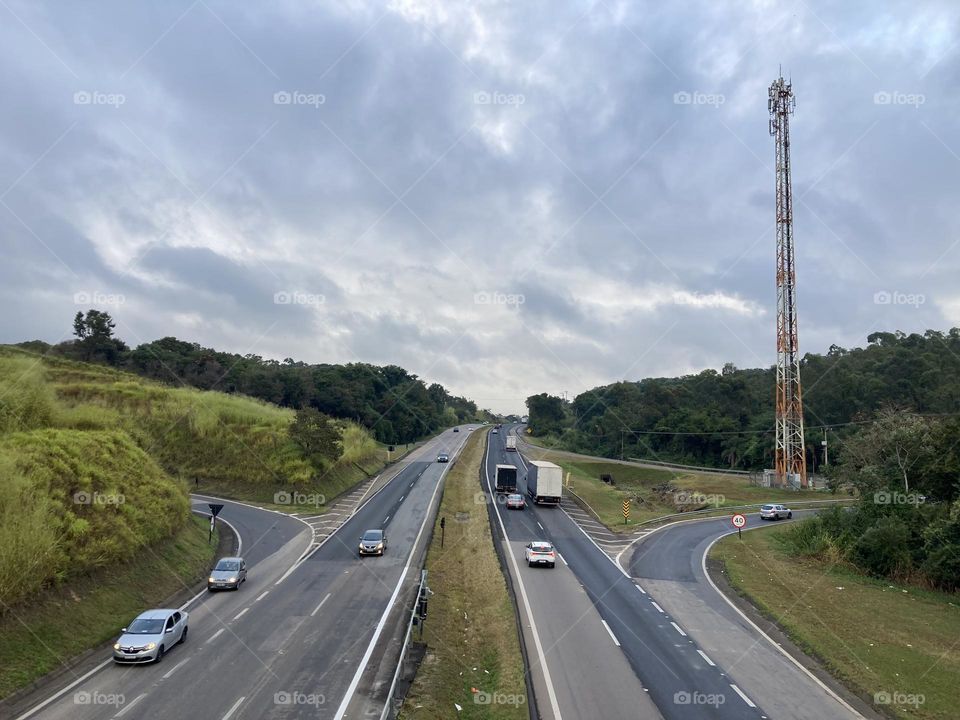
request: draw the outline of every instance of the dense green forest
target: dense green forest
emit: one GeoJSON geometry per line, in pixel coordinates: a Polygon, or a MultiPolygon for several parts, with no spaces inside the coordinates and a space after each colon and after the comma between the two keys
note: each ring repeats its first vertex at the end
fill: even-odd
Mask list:
{"type": "MultiPolygon", "coordinates": [[[[527,398],[531,432],[557,438],[562,446],[575,451],[611,457],[630,456],[709,466],[756,470],[772,466],[774,435],[774,406],[775,368],[739,370],[728,363],[720,372],[710,369],[695,375],[673,378],[653,378],[635,382],[620,382],[586,391],[569,403],[545,393],[527,398]]],[[[831,456],[862,421],[869,421],[880,407],[891,406],[927,415],[950,415],[960,412],[960,328],[945,333],[929,330],[922,335],[882,332],[870,334],[867,347],[847,350],[833,345],[826,354],[807,354],[801,361],[809,468],[819,467],[823,461],[821,441],[827,436],[831,456]]],[[[956,420],[944,420],[956,429],[956,420]]]]}
{"type": "Polygon", "coordinates": [[[451,395],[439,384],[429,384],[398,366],[379,366],[363,363],[337,364],[309,364],[288,358],[280,362],[251,354],[241,355],[219,351],[169,337],[140,345],[133,350],[113,335],[114,323],[107,313],[92,310],[73,319],[76,339],[53,346],[39,341],[21,343],[22,347],[40,353],[105,364],[166,383],[246,395],[289,408],[310,407],[336,418],[354,421],[370,429],[378,441],[386,443],[411,442],[446,426],[487,417],[472,401],[451,395]]]}

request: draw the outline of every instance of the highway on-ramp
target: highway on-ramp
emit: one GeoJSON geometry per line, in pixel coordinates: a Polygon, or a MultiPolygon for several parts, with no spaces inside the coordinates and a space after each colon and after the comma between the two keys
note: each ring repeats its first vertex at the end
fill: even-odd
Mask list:
{"type": "MultiPolygon", "coordinates": [[[[285,514],[224,500],[220,517],[240,534],[243,554],[249,565],[248,581],[237,591],[202,594],[189,603],[189,637],[185,644],[171,649],[159,665],[117,666],[108,661],[80,679],[66,678],[36,698],[18,719],[91,720],[151,717],[159,720],[201,717],[223,720],[272,717],[338,718],[365,688],[364,675],[374,643],[405,578],[412,573],[407,563],[416,543],[425,543],[423,530],[429,511],[438,500],[441,481],[450,465],[434,462],[439,451],[455,456],[470,433],[447,430],[415,451],[392,480],[368,499],[346,523],[319,547],[303,558],[312,538],[312,530],[304,523],[285,514]],[[385,528],[389,547],[384,557],[357,558],[358,537],[368,528],[385,528]]],[[[194,506],[201,511],[211,499],[195,497],[194,506]]],[[[118,626],[131,618],[117,618],[118,626]]]]}

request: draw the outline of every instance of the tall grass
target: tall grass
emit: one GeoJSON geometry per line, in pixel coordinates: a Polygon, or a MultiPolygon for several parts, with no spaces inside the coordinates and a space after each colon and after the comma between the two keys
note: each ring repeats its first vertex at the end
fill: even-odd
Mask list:
{"type": "Polygon", "coordinates": [[[50,423],[54,410],[54,394],[45,381],[43,367],[39,361],[24,357],[0,357],[0,433],[43,427],[50,423]]]}

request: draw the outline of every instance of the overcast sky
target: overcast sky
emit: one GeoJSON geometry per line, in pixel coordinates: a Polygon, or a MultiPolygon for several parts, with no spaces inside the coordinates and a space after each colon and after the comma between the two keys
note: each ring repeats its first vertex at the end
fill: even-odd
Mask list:
{"type": "Polygon", "coordinates": [[[957,2],[694,2],[684,3],[431,0],[239,3],[220,0],[80,3],[3,0],[0,4],[0,294],[5,310],[0,342],[68,337],[74,312],[94,306],[111,312],[130,346],[169,335],[230,351],[306,361],[393,363],[498,411],[522,411],[525,396],[542,391],[570,394],[617,380],[690,373],[732,362],[741,367],[769,366],[775,359],[774,143],[768,132],[767,89],[781,67],[792,79],[798,103],[792,131],[801,352],[862,344],[873,330],[919,331],[960,325],[958,34],[957,2]]]}

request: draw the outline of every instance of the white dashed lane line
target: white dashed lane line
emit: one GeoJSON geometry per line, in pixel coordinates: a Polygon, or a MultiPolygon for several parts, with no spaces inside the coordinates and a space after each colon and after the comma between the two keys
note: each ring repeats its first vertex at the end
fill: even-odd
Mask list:
{"type": "Polygon", "coordinates": [[[676,631],[684,637],[688,636],[687,635],[680,627],[676,622],[671,621],[671,625],[673,626],[676,631]]]}
{"type": "Polygon", "coordinates": [[[312,617],[316,615],[323,605],[329,598],[331,595],[331,593],[327,593],[327,594],[314,610],[312,611],[310,616],[312,617]]]}
{"type": "Polygon", "coordinates": [[[214,640],[226,630],[223,628],[221,628],[215,632],[205,643],[206,644],[208,644],[214,640]]]}
{"type": "Polygon", "coordinates": [[[601,621],[614,643],[618,647],[620,647],[620,643],[607,623],[602,618],[601,621]]]}
{"type": "Polygon", "coordinates": [[[145,693],[138,696],[121,710],[112,717],[119,718],[123,716],[128,712],[141,700],[146,697],[146,693],[145,693]]]}
{"type": "Polygon", "coordinates": [[[715,667],[715,663],[701,650],[698,649],[697,651],[699,655],[703,658],[705,662],[707,662],[710,666],[715,667]]]}
{"type": "Polygon", "coordinates": [[[246,613],[248,612],[249,608],[245,608],[233,618],[234,621],[238,620],[241,617],[246,613]]]}
{"type": "Polygon", "coordinates": [[[663,613],[664,613],[664,611],[655,601],[651,601],[651,602],[653,606],[658,612],[663,613]]]}
{"type": "Polygon", "coordinates": [[[189,661],[189,657],[176,665],[161,677],[164,679],[168,679],[181,667],[189,661]]]}
{"type": "Polygon", "coordinates": [[[241,696],[230,709],[223,717],[222,720],[228,720],[234,713],[242,703],[245,699],[245,696],[241,696]]]}
{"type": "Polygon", "coordinates": [[[752,708],[756,708],[756,706],[750,699],[738,686],[734,684],[730,684],[730,686],[744,701],[748,706],[752,708]]]}
{"type": "Polygon", "coordinates": [[[254,603],[258,602],[266,596],[269,592],[269,590],[265,591],[254,600],[254,603]]]}

